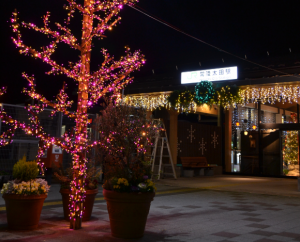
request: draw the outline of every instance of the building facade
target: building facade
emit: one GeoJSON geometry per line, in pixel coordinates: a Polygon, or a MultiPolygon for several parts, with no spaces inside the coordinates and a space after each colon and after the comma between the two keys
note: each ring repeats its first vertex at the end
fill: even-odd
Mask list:
{"type": "MultiPolygon", "coordinates": [[[[235,107],[225,108],[218,106],[209,107],[205,105],[191,107],[191,112],[199,116],[198,122],[184,122],[178,118],[180,114],[170,106],[166,98],[172,91],[187,88],[193,89],[196,83],[187,83],[181,84],[181,76],[179,72],[167,75],[155,75],[145,78],[140,78],[125,90],[123,98],[131,105],[146,108],[154,117],[163,118],[169,128],[169,139],[174,163],[180,163],[180,157],[187,156],[193,157],[205,156],[209,164],[217,164],[220,172],[227,173],[260,176],[285,177],[294,177],[299,176],[299,141],[300,121],[299,117],[300,85],[300,67],[297,61],[288,66],[282,64],[265,69],[256,70],[256,67],[250,70],[241,70],[237,66],[238,74],[236,79],[214,81],[215,86],[236,86],[240,88],[243,102],[235,107]],[[157,115],[158,110],[165,109],[165,115],[157,115]]],[[[199,69],[198,72],[205,72],[205,69],[199,69]]]]}

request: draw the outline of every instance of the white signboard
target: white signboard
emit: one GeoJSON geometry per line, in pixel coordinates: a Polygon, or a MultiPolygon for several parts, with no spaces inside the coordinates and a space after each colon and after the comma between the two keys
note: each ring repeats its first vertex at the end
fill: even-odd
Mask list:
{"type": "Polygon", "coordinates": [[[52,147],[52,154],[62,154],[62,150],[61,147],[54,145],[52,147]]]}
{"type": "Polygon", "coordinates": [[[196,83],[206,80],[207,81],[213,81],[232,80],[237,79],[237,66],[233,66],[235,67],[230,67],[211,69],[188,72],[182,72],[181,75],[181,84],[196,83]]]}

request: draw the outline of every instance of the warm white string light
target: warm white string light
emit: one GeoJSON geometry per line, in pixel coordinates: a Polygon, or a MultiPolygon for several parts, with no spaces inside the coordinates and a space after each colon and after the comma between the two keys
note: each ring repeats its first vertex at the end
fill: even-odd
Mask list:
{"type": "MultiPolygon", "coordinates": [[[[288,103],[298,103],[298,99],[300,96],[300,85],[273,85],[275,86],[259,87],[251,87],[241,88],[240,92],[240,96],[242,100],[240,104],[245,105],[249,103],[257,103],[259,99],[262,104],[268,103],[275,104],[275,102],[288,103]]],[[[122,101],[128,105],[135,107],[142,107],[149,111],[153,111],[157,108],[163,107],[167,109],[171,109],[171,105],[167,100],[170,95],[170,91],[166,93],[153,93],[151,94],[147,93],[143,93],[136,95],[127,95],[123,97],[122,101]]],[[[191,102],[185,110],[182,110],[182,106],[178,105],[174,108],[178,111],[185,112],[196,112],[197,105],[195,102],[191,102]]]]}
{"type": "Polygon", "coordinates": [[[257,103],[259,99],[260,100],[262,104],[268,103],[273,104],[275,104],[275,102],[288,103],[298,103],[298,99],[300,96],[300,86],[298,85],[273,85],[275,86],[261,87],[246,87],[248,88],[240,90],[240,95],[244,101],[245,104],[252,103],[257,103]]]}
{"type": "MultiPolygon", "coordinates": [[[[129,95],[125,96],[121,101],[130,106],[136,107],[140,107],[144,108],[149,111],[153,111],[157,108],[165,107],[163,108],[169,109],[171,108],[171,104],[167,100],[170,95],[165,93],[164,94],[158,93],[160,94],[148,94],[144,93],[146,94],[136,95],[129,95]]],[[[192,112],[196,112],[196,110],[197,106],[195,102],[191,102],[187,107],[184,107],[180,106],[180,104],[175,107],[175,109],[179,112],[188,112],[186,113],[192,112]]]]}

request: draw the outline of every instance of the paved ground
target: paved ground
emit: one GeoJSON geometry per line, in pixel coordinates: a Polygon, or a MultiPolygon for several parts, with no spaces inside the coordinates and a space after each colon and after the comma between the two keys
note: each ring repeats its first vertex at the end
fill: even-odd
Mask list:
{"type": "Polygon", "coordinates": [[[167,185],[177,187],[186,187],[195,188],[210,189],[224,191],[244,192],[260,194],[264,194],[285,196],[289,196],[300,197],[300,193],[298,190],[298,183],[297,179],[279,178],[252,177],[232,176],[226,175],[221,176],[206,176],[190,178],[179,178],[178,180],[170,179],[163,179],[158,183],[161,185],[167,185]]]}
{"type": "MultiPolygon", "coordinates": [[[[165,179],[157,183],[158,192],[152,203],[147,223],[144,238],[134,241],[172,241],[176,242],[187,241],[221,241],[225,242],[234,241],[242,242],[253,241],[261,242],[284,241],[300,241],[300,194],[297,190],[297,180],[269,178],[257,178],[225,176],[218,177],[182,178],[177,180],[165,179]]],[[[32,242],[41,241],[107,241],[111,242],[124,241],[132,241],[113,238],[110,234],[110,230],[106,204],[100,193],[97,198],[94,208],[92,220],[88,222],[84,222],[81,230],[73,231],[68,228],[68,222],[64,221],[57,185],[54,185],[42,211],[39,228],[33,231],[11,231],[7,230],[5,209],[3,211],[3,201],[0,200],[0,241],[28,241],[32,242]]]]}

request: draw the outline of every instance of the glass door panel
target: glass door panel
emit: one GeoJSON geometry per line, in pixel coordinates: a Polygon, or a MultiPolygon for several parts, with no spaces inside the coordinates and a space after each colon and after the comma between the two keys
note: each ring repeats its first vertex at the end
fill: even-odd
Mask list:
{"type": "Polygon", "coordinates": [[[272,176],[280,176],[281,174],[281,168],[280,147],[280,131],[278,130],[272,129],[270,130],[262,130],[262,138],[261,142],[263,158],[262,161],[262,173],[263,175],[272,176]]]}
{"type": "Polygon", "coordinates": [[[241,132],[241,145],[240,166],[240,172],[244,174],[254,175],[258,175],[260,173],[259,170],[259,153],[258,140],[259,138],[258,131],[249,131],[246,135],[245,132],[241,132]]]}

